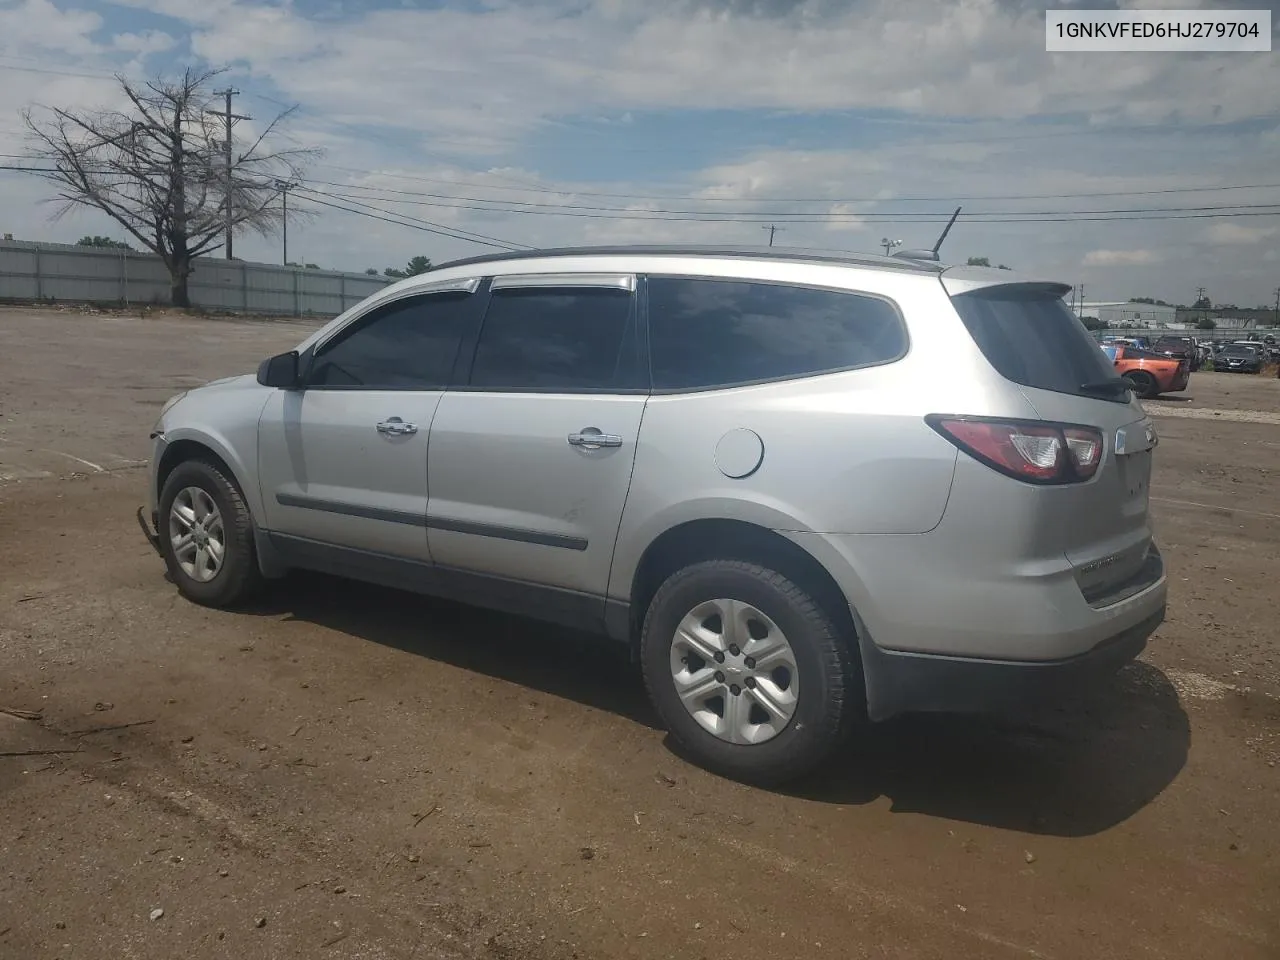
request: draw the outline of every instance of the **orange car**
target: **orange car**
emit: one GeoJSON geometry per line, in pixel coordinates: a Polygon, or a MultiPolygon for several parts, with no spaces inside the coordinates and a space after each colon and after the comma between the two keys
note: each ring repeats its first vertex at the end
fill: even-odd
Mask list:
{"type": "Polygon", "coordinates": [[[1113,362],[1119,375],[1128,382],[1139,397],[1150,398],[1160,394],[1182,391],[1188,386],[1190,375],[1188,360],[1170,357],[1131,346],[1118,344],[1104,344],[1101,349],[1113,362]]]}

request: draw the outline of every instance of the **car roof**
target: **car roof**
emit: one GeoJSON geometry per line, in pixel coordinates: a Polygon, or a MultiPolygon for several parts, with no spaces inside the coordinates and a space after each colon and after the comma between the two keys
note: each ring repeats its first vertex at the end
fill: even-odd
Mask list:
{"type": "Polygon", "coordinates": [[[595,256],[606,257],[629,256],[669,256],[733,258],[841,264],[939,275],[949,267],[938,262],[834,250],[773,246],[681,244],[659,244],[655,245],[609,245],[531,249],[483,255],[441,263],[431,271],[482,264],[551,258],[595,256]]]}

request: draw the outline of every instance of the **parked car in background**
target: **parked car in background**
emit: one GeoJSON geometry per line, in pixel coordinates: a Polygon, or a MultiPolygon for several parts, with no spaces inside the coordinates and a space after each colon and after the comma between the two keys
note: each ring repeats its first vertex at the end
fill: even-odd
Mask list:
{"type": "Polygon", "coordinates": [[[1152,398],[1165,393],[1179,392],[1186,389],[1190,376],[1190,361],[1183,358],[1175,358],[1125,345],[1102,345],[1102,351],[1112,362],[1117,372],[1140,398],[1152,398]]]}
{"type": "Polygon", "coordinates": [[[1200,368],[1201,355],[1197,344],[1194,338],[1187,336],[1162,336],[1155,341],[1151,348],[1152,352],[1171,357],[1187,360],[1191,371],[1196,371],[1200,368]]]}
{"type": "Polygon", "coordinates": [[[1262,345],[1246,342],[1236,342],[1224,345],[1216,357],[1214,363],[1215,370],[1229,372],[1260,373],[1265,361],[1262,345]]]}
{"type": "Polygon", "coordinates": [[[201,605],[230,607],[291,568],[319,570],[544,619],[612,639],[637,659],[657,715],[686,755],[732,778],[775,783],[805,773],[871,720],[917,711],[991,711],[1014,700],[1087,689],[1137,655],[1164,617],[1168,581],[1148,518],[1155,427],[1062,299],[1070,285],[999,271],[908,259],[753,248],[636,247],[527,251],[454,262],[384,288],[249,375],[210,383],[169,400],[155,425],[143,527],[181,595],[201,605]]]}

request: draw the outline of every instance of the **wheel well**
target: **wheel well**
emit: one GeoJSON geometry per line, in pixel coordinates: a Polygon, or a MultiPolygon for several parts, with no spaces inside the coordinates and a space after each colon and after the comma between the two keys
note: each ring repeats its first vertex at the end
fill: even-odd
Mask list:
{"type": "Polygon", "coordinates": [[[238,486],[241,486],[234,472],[222,457],[205,445],[193,440],[179,440],[168,445],[157,468],[156,490],[157,496],[163,489],[168,477],[181,463],[192,460],[201,460],[216,466],[225,476],[238,486]]]}
{"type": "Polygon", "coordinates": [[[776,532],[747,522],[721,519],[707,519],[687,522],[664,532],[645,551],[636,570],[631,593],[632,629],[633,643],[638,643],[641,626],[651,600],[663,582],[676,571],[697,562],[715,559],[732,559],[758,563],[777,571],[808,591],[827,613],[846,637],[853,638],[856,634],[852,615],[845,594],[821,563],[801,547],[776,532]]]}

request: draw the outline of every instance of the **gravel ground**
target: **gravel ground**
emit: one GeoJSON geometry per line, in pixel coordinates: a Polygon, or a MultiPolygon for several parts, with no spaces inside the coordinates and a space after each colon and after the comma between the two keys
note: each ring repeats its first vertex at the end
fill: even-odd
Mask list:
{"type": "Polygon", "coordinates": [[[91,316],[35,310],[0,310],[0,710],[0,868],[0,958],[677,958],[761,954],[773,958],[1203,957],[1272,958],[1280,955],[1280,665],[1274,628],[1280,571],[1280,434],[1273,420],[1246,422],[1211,411],[1280,414],[1280,380],[1197,373],[1185,398],[1148,403],[1161,432],[1152,502],[1173,585],[1169,617],[1141,661],[1072,701],[1013,719],[914,718],[884,726],[816,776],[782,793],[749,788],[710,776],[674,755],[648,709],[635,670],[606,647],[548,626],[321,577],[294,576],[252,610],[218,613],[180,601],[131,516],[142,495],[146,434],[164,397],[187,384],[242,371],[305,335],[301,324],[91,316]]]}

